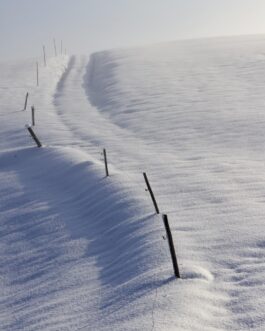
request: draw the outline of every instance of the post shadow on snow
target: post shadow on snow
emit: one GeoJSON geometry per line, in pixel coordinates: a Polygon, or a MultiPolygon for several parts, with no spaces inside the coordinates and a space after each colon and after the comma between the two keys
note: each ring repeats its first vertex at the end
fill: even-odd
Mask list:
{"type": "Polygon", "coordinates": [[[148,293],[152,293],[156,290],[161,289],[165,286],[175,281],[175,277],[172,276],[167,278],[159,280],[154,280],[146,281],[142,283],[136,283],[132,284],[128,287],[129,286],[122,286],[116,291],[118,292],[116,296],[111,296],[100,306],[104,309],[111,307],[116,310],[120,309],[125,306],[123,305],[135,301],[143,296],[147,295],[148,293]]]}
{"type": "Polygon", "coordinates": [[[152,249],[152,241],[148,242],[149,232],[141,233],[145,222],[149,223],[155,221],[153,217],[149,216],[133,220],[128,222],[131,216],[132,211],[127,202],[117,202],[111,207],[119,211],[110,213],[106,212],[107,215],[103,215],[99,217],[91,215],[95,222],[94,228],[99,229],[97,232],[93,231],[94,235],[93,245],[88,246],[87,254],[96,257],[96,264],[99,268],[101,285],[113,287],[114,288],[124,283],[128,283],[140,274],[148,270],[152,270],[155,264],[156,256],[150,256],[152,249]],[[121,211],[127,208],[126,214],[121,211]],[[115,222],[111,221],[113,218],[115,222]]]}

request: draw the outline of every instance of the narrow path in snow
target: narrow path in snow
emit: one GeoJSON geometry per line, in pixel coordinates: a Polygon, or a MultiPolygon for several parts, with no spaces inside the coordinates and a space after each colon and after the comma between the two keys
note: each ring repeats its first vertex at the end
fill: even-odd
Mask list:
{"type": "Polygon", "coordinates": [[[89,96],[86,92],[88,88],[90,74],[89,59],[85,57],[72,56],[70,60],[69,65],[65,73],[59,83],[54,98],[54,102],[59,116],[68,129],[75,137],[72,142],[69,142],[70,146],[76,147],[80,147],[84,150],[87,150],[90,154],[98,159],[104,146],[110,153],[110,162],[115,168],[115,161],[117,158],[119,164],[117,169],[131,171],[133,166],[137,169],[144,169],[144,166],[150,152],[148,146],[145,146],[144,141],[139,139],[130,132],[117,126],[100,114],[97,108],[91,105],[89,101],[89,96]],[[130,157],[130,162],[127,161],[130,157]]]}

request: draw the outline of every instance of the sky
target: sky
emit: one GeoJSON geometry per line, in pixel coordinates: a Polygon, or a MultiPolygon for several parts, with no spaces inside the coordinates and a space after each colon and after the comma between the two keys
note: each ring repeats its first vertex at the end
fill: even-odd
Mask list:
{"type": "Polygon", "coordinates": [[[40,56],[42,52],[42,45],[46,46],[47,57],[54,54],[53,44],[54,37],[60,52],[61,39],[68,54],[86,54],[105,49],[135,46],[166,41],[214,36],[257,34],[265,34],[265,0],[0,0],[0,60],[27,58],[40,56]]]}

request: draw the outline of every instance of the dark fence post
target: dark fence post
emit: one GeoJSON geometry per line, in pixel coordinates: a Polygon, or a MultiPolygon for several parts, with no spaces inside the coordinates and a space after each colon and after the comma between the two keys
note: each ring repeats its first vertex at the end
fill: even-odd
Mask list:
{"type": "Polygon", "coordinates": [[[108,178],[109,174],[108,168],[107,157],[106,150],[104,147],[103,152],[104,157],[105,169],[106,175],[108,178]]]}
{"type": "Polygon", "coordinates": [[[174,271],[176,278],[180,278],[180,275],[177,260],[175,252],[175,250],[172,236],[168,221],[168,219],[167,215],[164,214],[163,217],[164,225],[166,230],[168,242],[170,250],[172,261],[174,271]]]}
{"type": "Polygon", "coordinates": [[[32,119],[32,126],[35,126],[35,110],[34,106],[31,107],[32,119]]]}
{"type": "Polygon", "coordinates": [[[27,105],[29,93],[27,91],[25,99],[24,108],[23,110],[25,111],[27,107],[27,105]]]}
{"type": "Polygon", "coordinates": [[[154,195],[148,179],[146,173],[143,173],[144,178],[149,192],[155,208],[156,213],[159,214],[159,209],[154,195]]]}
{"type": "Polygon", "coordinates": [[[42,147],[42,145],[40,141],[39,140],[31,127],[27,127],[27,128],[33,139],[36,143],[38,147],[42,147]]]}

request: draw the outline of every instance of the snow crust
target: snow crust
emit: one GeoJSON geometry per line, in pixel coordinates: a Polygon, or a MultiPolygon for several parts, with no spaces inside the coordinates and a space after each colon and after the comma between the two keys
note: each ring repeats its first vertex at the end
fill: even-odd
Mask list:
{"type": "Polygon", "coordinates": [[[40,86],[36,88],[34,60],[17,63],[0,63],[0,253],[0,330],[210,330],[265,330],[264,248],[265,156],[264,112],[265,40],[263,36],[247,37],[222,38],[176,42],[126,50],[112,50],[85,56],[58,57],[50,60],[47,67],[40,67],[40,86]],[[147,172],[161,211],[168,214],[180,267],[182,279],[174,280],[171,262],[161,216],[155,213],[142,176],[143,171],[147,172]],[[30,107],[35,104],[37,125],[33,128],[45,147],[38,149],[28,135],[25,124],[30,124],[30,107]],[[107,149],[111,176],[106,179],[101,152],[103,147],[107,149]],[[29,107],[23,111],[25,93],[29,91],[29,107]]]}

